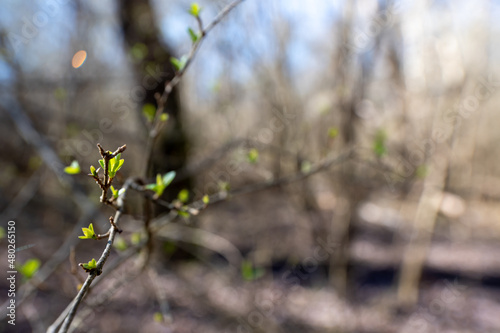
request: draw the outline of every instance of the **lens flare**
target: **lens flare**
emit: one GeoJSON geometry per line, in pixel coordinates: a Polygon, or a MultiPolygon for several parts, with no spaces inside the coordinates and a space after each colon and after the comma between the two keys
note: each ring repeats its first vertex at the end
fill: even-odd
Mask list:
{"type": "Polygon", "coordinates": [[[73,68],[78,68],[82,66],[85,61],[87,56],[87,52],[83,50],[79,50],[81,51],[76,52],[73,57],[72,60],[72,64],[73,68]]]}

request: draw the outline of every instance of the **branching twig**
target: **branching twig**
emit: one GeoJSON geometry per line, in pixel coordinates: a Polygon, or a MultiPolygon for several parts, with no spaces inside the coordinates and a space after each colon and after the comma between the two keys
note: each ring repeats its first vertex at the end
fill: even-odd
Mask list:
{"type": "Polygon", "coordinates": [[[117,150],[113,152],[109,151],[105,151],[99,143],[97,143],[97,146],[104,163],[103,162],[104,168],[104,182],[101,181],[97,174],[96,175],[92,175],[102,190],[102,194],[100,200],[106,204],[113,205],[111,201],[107,197],[107,193],[113,181],[113,177],[109,177],[109,161],[126,150],[126,145],[121,146],[117,150]]]}
{"type": "MultiPolygon", "coordinates": [[[[121,232],[116,223],[118,222],[123,213],[125,196],[131,182],[125,182],[122,193],[118,196],[117,205],[117,210],[114,217],[110,217],[110,222],[111,226],[108,232],[109,235],[107,244],[97,263],[95,268],[90,271],[88,276],[80,290],[75,298],[55,322],[51,325],[47,331],[49,333],[55,333],[60,325],[61,329],[57,332],[66,333],[72,321],[81,302],[88,292],[91,284],[94,279],[101,274],[104,265],[111,251],[114,240],[117,233],[121,232]],[[64,321],[61,327],[62,320],[64,321]]],[[[105,154],[109,156],[115,155],[113,157],[120,153],[117,149],[116,153],[105,154]]],[[[123,150],[125,149],[123,145],[123,150]]]]}
{"type": "Polygon", "coordinates": [[[231,10],[245,0],[235,0],[224,8],[204,30],[203,25],[199,16],[196,17],[200,30],[200,36],[198,40],[194,42],[187,56],[184,66],[177,71],[175,75],[170,81],[166,83],[165,88],[161,96],[157,100],[158,107],[155,114],[148,140],[146,151],[147,156],[143,176],[146,177],[151,163],[153,153],[154,143],[156,138],[160,132],[162,123],[161,119],[161,115],[163,112],[167,101],[174,87],[178,85],[187,69],[188,69],[194,58],[201,44],[209,32],[228,15],[231,10]]]}
{"type": "MultiPolygon", "coordinates": [[[[156,139],[158,136],[164,123],[161,119],[168,99],[175,86],[180,82],[184,74],[189,67],[197,52],[201,44],[206,37],[209,31],[213,29],[230,11],[244,0],[235,0],[223,9],[209,25],[204,30],[201,19],[198,14],[195,16],[200,30],[200,37],[193,43],[191,48],[182,67],[177,70],[173,78],[165,84],[165,88],[161,95],[155,95],[157,103],[157,107],[148,138],[146,146],[146,153],[145,164],[143,173],[143,177],[147,178],[152,163],[154,147],[156,139]]],[[[151,240],[152,236],[149,227],[151,217],[149,204],[146,200],[144,203],[144,225],[148,241],[148,248],[150,252],[152,248],[151,240]]]]}
{"type": "MultiPolygon", "coordinates": [[[[354,156],[354,149],[351,149],[340,155],[328,158],[312,166],[308,172],[301,172],[262,182],[253,184],[229,191],[222,191],[209,196],[209,204],[213,204],[217,202],[223,201],[228,198],[240,195],[247,194],[267,189],[272,187],[284,185],[302,180],[347,160],[354,156]]],[[[208,205],[202,200],[198,200],[187,206],[178,206],[160,199],[155,199],[153,194],[144,190],[144,186],[142,186],[135,183],[131,185],[131,189],[141,192],[144,196],[159,205],[175,211],[184,211],[196,216],[202,208],[204,208],[208,205]]]]}

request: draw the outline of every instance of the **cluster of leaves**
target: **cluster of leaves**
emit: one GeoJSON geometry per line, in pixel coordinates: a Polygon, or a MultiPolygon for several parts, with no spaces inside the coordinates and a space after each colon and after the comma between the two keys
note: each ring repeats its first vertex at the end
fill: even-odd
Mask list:
{"type": "MultiPolygon", "coordinates": [[[[169,58],[171,63],[177,71],[183,71],[189,58],[185,55],[180,58],[173,57],[169,58]]],[[[198,3],[192,3],[189,8],[188,13],[193,16],[197,20],[201,31],[201,22],[200,15],[202,8],[198,3]]],[[[192,28],[188,28],[187,32],[193,44],[197,43],[200,39],[202,35],[202,31],[196,33],[192,28]]]]}
{"type": "Polygon", "coordinates": [[[96,269],[97,267],[97,261],[93,258],[92,260],[87,263],[80,264],[81,267],[87,272],[91,272],[91,271],[96,269]]]}
{"type": "Polygon", "coordinates": [[[94,230],[93,225],[91,222],[88,228],[82,228],[82,230],[84,234],[83,236],[79,236],[80,239],[93,239],[97,240],[98,238],[94,230]]]}
{"type": "MultiPolygon", "coordinates": [[[[121,153],[119,153],[113,158],[108,161],[108,175],[111,179],[114,178],[118,170],[122,167],[124,163],[124,159],[120,159],[121,155],[121,153]]],[[[105,168],[105,163],[104,159],[99,159],[99,163],[104,170],[105,168]]],[[[92,165],[91,168],[91,174],[93,168],[95,169],[92,165]]]]}
{"type": "Polygon", "coordinates": [[[156,181],[156,183],[146,185],[146,188],[155,192],[155,197],[158,198],[162,195],[167,186],[172,182],[176,175],[175,171],[171,171],[164,175],[157,174],[156,181]]]}

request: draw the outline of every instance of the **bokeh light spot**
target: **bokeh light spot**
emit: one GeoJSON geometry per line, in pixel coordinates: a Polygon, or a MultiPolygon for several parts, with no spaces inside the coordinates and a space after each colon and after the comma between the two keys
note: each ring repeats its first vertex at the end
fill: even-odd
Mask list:
{"type": "Polygon", "coordinates": [[[78,68],[82,66],[86,59],[87,55],[86,51],[82,50],[76,52],[73,57],[72,60],[72,64],[73,68],[78,68]]]}

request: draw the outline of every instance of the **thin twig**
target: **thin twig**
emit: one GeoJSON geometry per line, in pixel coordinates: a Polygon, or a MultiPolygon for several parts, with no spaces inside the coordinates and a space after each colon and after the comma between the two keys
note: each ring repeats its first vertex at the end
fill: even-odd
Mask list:
{"type": "Polygon", "coordinates": [[[55,333],[63,320],[62,326],[58,333],[66,333],[74,317],[79,306],[83,299],[89,291],[90,286],[92,282],[97,276],[101,274],[104,265],[111,251],[116,234],[121,231],[117,228],[117,223],[122,215],[124,207],[124,199],[129,186],[131,182],[126,182],[123,187],[124,191],[118,196],[118,208],[115,214],[114,218],[110,218],[110,222],[111,226],[109,232],[109,237],[105,248],[97,263],[96,268],[91,271],[79,292],[75,298],[70,304],[49,328],[48,327],[47,333],[55,333]]]}
{"type": "Polygon", "coordinates": [[[99,143],[96,144],[98,148],[101,156],[103,160],[104,168],[104,183],[101,182],[98,176],[93,176],[93,177],[101,188],[102,189],[101,202],[112,206],[114,207],[113,203],[107,199],[107,193],[113,181],[113,177],[109,177],[109,161],[118,155],[126,150],[126,145],[119,147],[115,152],[105,151],[99,143]]]}
{"type": "MultiPolygon", "coordinates": [[[[209,196],[209,204],[214,204],[214,203],[226,200],[231,197],[256,192],[277,186],[286,185],[295,182],[300,181],[340,163],[352,158],[355,152],[354,148],[352,148],[343,153],[326,159],[312,166],[308,172],[300,172],[274,179],[269,180],[228,191],[222,191],[209,196]]],[[[196,216],[202,208],[203,209],[208,205],[202,200],[198,200],[187,206],[177,206],[169,202],[164,201],[160,199],[155,199],[154,195],[148,191],[144,190],[144,186],[134,183],[130,188],[141,193],[148,199],[159,205],[174,211],[184,211],[196,216]]]]}
{"type": "MultiPolygon", "coordinates": [[[[205,29],[200,30],[201,36],[196,42],[194,42],[186,59],[184,67],[177,71],[174,77],[170,81],[166,83],[165,88],[161,96],[157,100],[158,105],[152,125],[146,148],[146,163],[144,169],[143,176],[146,177],[151,164],[155,139],[158,135],[161,128],[161,115],[163,112],[167,101],[173,89],[180,82],[182,77],[190,65],[203,41],[209,32],[228,15],[231,10],[245,0],[235,0],[224,8],[205,29]]],[[[196,17],[200,29],[203,26],[200,18],[196,17]]]]}

